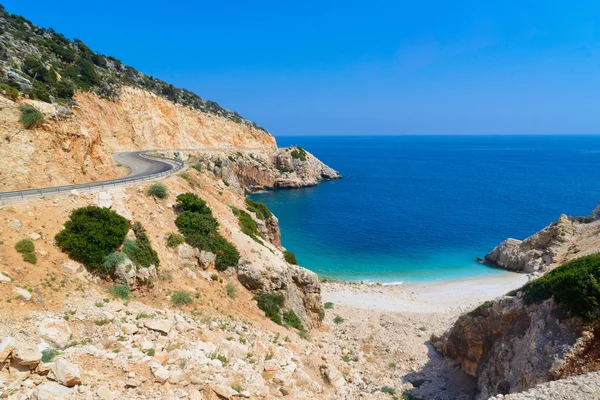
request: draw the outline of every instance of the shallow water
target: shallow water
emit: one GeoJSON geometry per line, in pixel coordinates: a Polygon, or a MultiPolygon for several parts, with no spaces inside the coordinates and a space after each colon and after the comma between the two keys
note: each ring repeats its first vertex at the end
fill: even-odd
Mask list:
{"type": "Polygon", "coordinates": [[[506,237],[525,238],[553,221],[561,214],[586,215],[595,207],[600,197],[600,136],[399,136],[395,137],[279,137],[279,146],[301,145],[344,176],[342,180],[322,183],[317,187],[273,191],[252,195],[254,199],[266,203],[280,220],[283,245],[296,254],[300,264],[327,278],[389,282],[446,280],[477,276],[499,275],[505,272],[476,263],[473,259],[483,256],[506,237]]]}

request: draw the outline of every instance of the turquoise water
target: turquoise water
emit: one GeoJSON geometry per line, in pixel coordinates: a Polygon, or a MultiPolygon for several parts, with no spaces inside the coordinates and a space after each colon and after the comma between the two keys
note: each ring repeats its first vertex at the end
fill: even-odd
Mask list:
{"type": "Polygon", "coordinates": [[[317,187],[273,191],[252,195],[253,199],[266,203],[280,219],[283,246],[296,253],[301,265],[314,271],[323,277],[387,282],[444,280],[478,276],[500,275],[505,272],[476,263],[474,257],[482,257],[506,237],[525,238],[553,221],[562,213],[573,215],[587,215],[600,199],[600,136],[400,136],[396,137],[279,137],[279,146],[300,145],[343,174],[343,180],[322,183],[317,187]]]}

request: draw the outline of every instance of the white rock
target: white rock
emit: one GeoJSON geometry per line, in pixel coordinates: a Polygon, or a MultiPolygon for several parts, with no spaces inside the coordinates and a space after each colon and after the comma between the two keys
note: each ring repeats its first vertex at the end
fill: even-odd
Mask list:
{"type": "Polygon", "coordinates": [[[114,394],[108,387],[109,386],[104,385],[97,389],[96,393],[98,397],[102,400],[113,400],[116,398],[114,394]]]}
{"type": "Polygon", "coordinates": [[[0,343],[0,363],[4,362],[10,355],[15,348],[16,342],[14,338],[12,337],[4,337],[0,343]]]}
{"type": "Polygon", "coordinates": [[[16,287],[13,289],[13,293],[18,297],[22,298],[22,299],[27,301],[31,300],[31,296],[32,297],[30,292],[26,290],[21,288],[16,287]]]}
{"type": "Polygon", "coordinates": [[[79,195],[79,191],[78,193],[77,189],[74,189],[70,191],[70,195],[76,197],[80,196],[79,195]]]}
{"type": "Polygon", "coordinates": [[[164,367],[158,367],[153,373],[156,382],[160,383],[164,383],[169,379],[170,375],[170,373],[168,369],[164,367]]]}
{"type": "Polygon", "coordinates": [[[38,334],[40,337],[51,345],[58,348],[64,348],[68,344],[72,334],[71,330],[67,322],[61,319],[45,318],[38,327],[38,334]]]}
{"type": "Polygon", "coordinates": [[[128,323],[124,323],[121,325],[121,329],[127,334],[135,334],[139,330],[137,326],[134,324],[128,323]]]}
{"type": "Polygon", "coordinates": [[[172,328],[172,323],[168,320],[164,319],[166,320],[150,320],[145,322],[145,325],[148,329],[160,332],[164,334],[168,334],[172,328]]]}
{"type": "Polygon", "coordinates": [[[81,384],[81,369],[76,365],[64,359],[61,359],[57,361],[52,369],[52,372],[57,380],[63,385],[68,387],[72,387],[81,384]]]}
{"type": "Polygon", "coordinates": [[[112,198],[110,193],[105,191],[102,191],[97,193],[95,202],[98,207],[105,208],[110,208],[112,205],[112,198]]]}
{"type": "Polygon", "coordinates": [[[14,230],[19,231],[22,227],[22,222],[16,219],[11,223],[9,224],[9,228],[13,229],[14,230]]]}
{"type": "Polygon", "coordinates": [[[35,347],[22,343],[18,343],[15,345],[15,349],[12,354],[12,358],[19,364],[23,366],[31,367],[35,367],[39,364],[42,357],[42,353],[35,347]]]}
{"type": "Polygon", "coordinates": [[[41,239],[41,235],[37,233],[32,233],[30,236],[31,240],[36,241],[40,239],[41,239]]]}
{"type": "Polygon", "coordinates": [[[7,276],[1,273],[0,274],[0,283],[5,282],[10,282],[13,280],[7,276]]]}
{"type": "Polygon", "coordinates": [[[63,271],[73,274],[77,274],[82,273],[85,269],[83,265],[74,261],[67,261],[62,264],[63,271]]]}
{"type": "Polygon", "coordinates": [[[55,382],[50,382],[39,386],[32,392],[32,399],[37,400],[65,400],[72,399],[73,395],[73,389],[68,388],[61,385],[55,382]]]}

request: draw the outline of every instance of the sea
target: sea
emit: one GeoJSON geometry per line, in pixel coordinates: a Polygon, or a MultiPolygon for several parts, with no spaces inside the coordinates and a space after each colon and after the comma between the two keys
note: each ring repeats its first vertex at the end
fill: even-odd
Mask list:
{"type": "Polygon", "coordinates": [[[387,283],[440,281],[503,275],[507,272],[475,262],[475,258],[484,256],[507,237],[523,239],[557,219],[561,213],[577,216],[587,215],[600,201],[600,136],[567,135],[561,136],[527,136],[517,135],[495,136],[445,136],[283,136],[277,138],[279,146],[301,146],[343,175],[341,180],[321,182],[318,186],[298,189],[282,189],[253,194],[252,199],[266,203],[279,219],[283,246],[296,254],[299,264],[315,272],[322,278],[387,283]]]}

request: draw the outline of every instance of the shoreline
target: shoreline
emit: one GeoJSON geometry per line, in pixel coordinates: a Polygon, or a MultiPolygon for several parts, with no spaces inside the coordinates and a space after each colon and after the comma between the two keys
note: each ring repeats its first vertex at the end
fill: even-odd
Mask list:
{"type": "Polygon", "coordinates": [[[451,311],[462,311],[470,309],[483,302],[504,295],[510,291],[520,287],[529,281],[529,276],[525,274],[508,272],[504,276],[479,277],[456,280],[425,282],[409,282],[398,284],[330,282],[321,282],[323,301],[361,309],[394,312],[427,313],[443,313],[451,311]]]}

